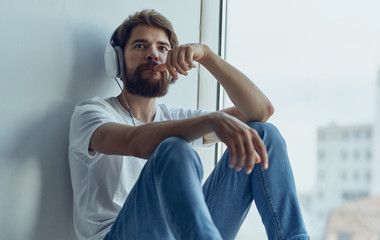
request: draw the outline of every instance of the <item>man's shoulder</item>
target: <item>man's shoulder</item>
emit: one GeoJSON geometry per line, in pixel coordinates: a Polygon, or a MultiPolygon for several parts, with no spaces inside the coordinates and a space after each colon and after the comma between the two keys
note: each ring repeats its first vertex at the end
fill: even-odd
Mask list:
{"type": "Polygon", "coordinates": [[[99,97],[92,97],[94,98],[85,99],[79,102],[76,106],[80,106],[93,105],[110,105],[110,102],[114,101],[112,99],[116,97],[112,97],[104,99],[103,99],[99,97]]]}
{"type": "Polygon", "coordinates": [[[103,109],[114,109],[117,107],[116,100],[117,101],[116,97],[111,97],[104,99],[103,99],[99,97],[93,97],[95,98],[85,99],[83,100],[78,103],[75,108],[76,110],[83,109],[94,109],[98,108],[103,109]]]}
{"type": "Polygon", "coordinates": [[[74,109],[72,117],[74,118],[77,117],[84,116],[90,114],[109,114],[116,115],[117,111],[117,107],[115,107],[114,99],[112,99],[116,97],[112,97],[105,99],[103,99],[99,97],[96,97],[92,98],[83,100],[76,105],[74,109]]]}

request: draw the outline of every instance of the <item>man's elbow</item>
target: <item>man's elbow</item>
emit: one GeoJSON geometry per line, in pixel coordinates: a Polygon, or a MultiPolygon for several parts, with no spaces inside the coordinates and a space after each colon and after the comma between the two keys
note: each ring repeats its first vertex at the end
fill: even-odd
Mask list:
{"type": "Polygon", "coordinates": [[[263,116],[261,120],[260,121],[264,122],[268,121],[270,117],[274,114],[274,109],[273,105],[269,102],[266,106],[266,107],[263,112],[263,116]]]}
{"type": "Polygon", "coordinates": [[[148,159],[150,157],[151,153],[151,151],[147,149],[147,148],[140,145],[141,146],[137,146],[132,149],[130,155],[136,157],[144,159],[148,159]]]}
{"type": "Polygon", "coordinates": [[[128,155],[144,159],[148,159],[155,149],[156,146],[148,143],[141,138],[140,135],[134,135],[136,136],[132,138],[128,138],[128,148],[128,155]]]}

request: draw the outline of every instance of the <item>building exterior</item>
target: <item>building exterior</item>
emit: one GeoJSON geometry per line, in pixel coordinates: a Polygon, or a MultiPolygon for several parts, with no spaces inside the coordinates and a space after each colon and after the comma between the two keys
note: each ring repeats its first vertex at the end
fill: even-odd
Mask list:
{"type": "Polygon", "coordinates": [[[327,225],[327,229],[325,237],[326,240],[380,240],[380,197],[373,197],[359,200],[348,204],[335,210],[330,214],[327,225]]]}
{"type": "Polygon", "coordinates": [[[317,226],[317,231],[318,236],[311,236],[317,240],[354,240],[359,239],[380,240],[380,143],[380,67],[376,84],[376,114],[374,123],[351,126],[340,126],[333,124],[324,127],[320,127],[317,132],[317,182],[315,194],[313,197],[313,211],[312,215],[317,226]]]}
{"type": "Polygon", "coordinates": [[[373,129],[372,125],[343,126],[332,124],[328,126],[319,128],[317,138],[317,181],[316,192],[313,201],[315,222],[321,226],[319,230],[319,236],[313,236],[313,239],[323,239],[323,234],[326,230],[326,222],[331,211],[345,204],[371,195],[373,178],[372,174],[373,162],[373,154],[372,150],[373,142],[373,129]]]}

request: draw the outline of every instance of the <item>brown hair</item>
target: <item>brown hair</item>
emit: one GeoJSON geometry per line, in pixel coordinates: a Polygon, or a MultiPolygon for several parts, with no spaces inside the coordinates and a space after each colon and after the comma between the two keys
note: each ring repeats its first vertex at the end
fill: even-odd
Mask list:
{"type": "Polygon", "coordinates": [[[117,45],[124,49],[125,45],[129,39],[131,31],[138,25],[145,25],[160,28],[164,30],[168,36],[170,43],[172,48],[178,44],[178,40],[173,28],[169,20],[159,13],[154,10],[144,10],[131,15],[115,30],[115,31],[111,39],[111,43],[113,46],[117,45]]]}

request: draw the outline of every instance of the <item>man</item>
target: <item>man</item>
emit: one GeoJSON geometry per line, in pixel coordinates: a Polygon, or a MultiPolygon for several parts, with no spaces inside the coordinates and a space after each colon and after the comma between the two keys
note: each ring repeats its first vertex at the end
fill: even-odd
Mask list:
{"type": "Polygon", "coordinates": [[[104,100],[97,98],[84,101],[77,106],[71,119],[69,157],[74,196],[74,224],[79,239],[234,239],[254,199],[263,220],[269,239],[308,239],[300,211],[291,170],[284,142],[275,127],[264,122],[274,113],[270,102],[260,90],[244,75],[202,44],[189,44],[178,46],[177,38],[169,21],[154,10],[146,10],[130,16],[116,31],[111,40],[113,45],[121,47],[125,66],[125,73],[122,77],[124,85],[121,95],[104,100]],[[235,107],[211,113],[178,109],[168,109],[163,105],[156,104],[156,98],[166,94],[172,77],[177,82],[179,74],[187,75],[197,62],[204,66],[226,90],[235,107]],[[201,184],[203,173],[202,166],[198,156],[188,143],[195,145],[210,144],[223,141],[229,148],[202,187],[201,184]]]}

